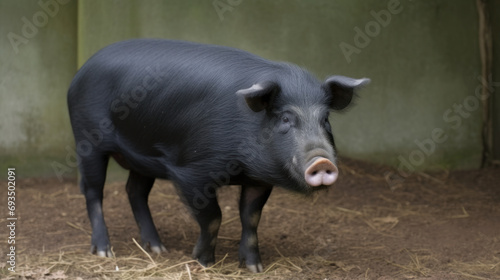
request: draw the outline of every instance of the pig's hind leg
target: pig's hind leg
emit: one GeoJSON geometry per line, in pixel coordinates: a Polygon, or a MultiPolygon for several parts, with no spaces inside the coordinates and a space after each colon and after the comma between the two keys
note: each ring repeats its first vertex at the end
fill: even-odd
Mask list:
{"type": "Polygon", "coordinates": [[[142,244],[145,249],[149,248],[152,252],[159,253],[167,251],[161,241],[156,228],[154,224],[148,204],[148,197],[154,183],[155,178],[144,176],[132,170],[131,169],[126,186],[126,189],[131,207],[137,224],[139,228],[141,237],[142,244]]]}
{"type": "Polygon", "coordinates": [[[106,176],[107,165],[110,157],[95,151],[88,154],[80,155],[81,161],[79,167],[81,175],[81,190],[85,197],[86,201],[87,210],[92,229],[91,246],[91,253],[106,257],[112,257],[112,255],[108,233],[104,219],[102,206],[103,196],[103,192],[106,176]]]}

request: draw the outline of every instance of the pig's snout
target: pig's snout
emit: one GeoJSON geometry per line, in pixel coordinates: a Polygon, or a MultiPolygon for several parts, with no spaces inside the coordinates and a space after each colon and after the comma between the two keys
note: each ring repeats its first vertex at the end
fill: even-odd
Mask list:
{"type": "Polygon", "coordinates": [[[305,172],[305,179],[308,185],[314,187],[325,186],[329,186],[333,184],[337,180],[338,176],[338,168],[329,160],[325,158],[321,157],[316,157],[318,158],[313,159],[311,164],[307,168],[305,172]]]}

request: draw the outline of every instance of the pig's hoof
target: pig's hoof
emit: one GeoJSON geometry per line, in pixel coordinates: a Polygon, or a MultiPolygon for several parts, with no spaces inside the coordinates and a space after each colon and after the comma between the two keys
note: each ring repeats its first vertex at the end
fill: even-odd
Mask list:
{"type": "Polygon", "coordinates": [[[215,263],[214,257],[213,259],[212,257],[206,258],[201,257],[199,258],[195,258],[202,266],[206,268],[209,267],[213,266],[215,263]]]}
{"type": "Polygon", "coordinates": [[[167,252],[167,250],[165,246],[160,242],[154,242],[146,241],[142,243],[142,248],[146,250],[148,250],[154,253],[160,254],[163,252],[167,252]]]}
{"type": "Polygon", "coordinates": [[[255,273],[259,273],[264,271],[263,268],[262,264],[260,263],[256,264],[247,264],[246,266],[251,272],[255,273]]]}
{"type": "Polygon", "coordinates": [[[215,261],[214,247],[204,246],[202,246],[200,241],[199,240],[193,251],[192,257],[199,262],[202,266],[207,267],[214,265],[215,261]]]}
{"type": "Polygon", "coordinates": [[[193,254],[193,258],[199,262],[203,267],[209,267],[214,265],[215,263],[215,258],[213,254],[207,254],[201,255],[201,254],[197,256],[193,254]]]}
{"type": "Polygon", "coordinates": [[[164,252],[168,252],[167,251],[166,247],[162,244],[161,244],[157,246],[150,246],[150,250],[155,253],[158,254],[160,254],[164,252]]]}
{"type": "Polygon", "coordinates": [[[97,248],[97,246],[93,245],[91,247],[91,254],[94,254],[100,257],[113,257],[113,254],[109,246],[109,245],[104,248],[97,248]]]}
{"type": "Polygon", "coordinates": [[[200,260],[197,261],[203,266],[203,267],[208,268],[214,265],[215,263],[212,261],[207,262],[203,262],[200,260]]]}
{"type": "Polygon", "coordinates": [[[253,251],[249,250],[244,247],[240,247],[239,262],[239,266],[240,268],[244,267],[244,264],[251,272],[255,273],[259,273],[264,271],[260,258],[258,251],[253,251]]]}

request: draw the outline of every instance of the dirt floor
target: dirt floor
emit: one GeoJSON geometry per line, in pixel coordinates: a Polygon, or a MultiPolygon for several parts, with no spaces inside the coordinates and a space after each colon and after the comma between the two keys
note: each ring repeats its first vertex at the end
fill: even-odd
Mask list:
{"type": "MultiPolygon", "coordinates": [[[[124,189],[124,182],[108,183],[105,189],[104,211],[116,257],[107,259],[89,255],[90,227],[83,198],[76,183],[72,181],[61,182],[50,179],[32,179],[18,180],[17,196],[19,224],[16,233],[17,262],[15,273],[9,272],[5,261],[0,262],[0,278],[5,279],[322,279],[500,279],[500,167],[490,167],[480,171],[416,173],[405,179],[388,184],[388,171],[397,172],[388,168],[345,159],[341,162],[341,177],[335,187],[307,198],[276,188],[264,209],[259,229],[260,248],[266,272],[253,275],[243,268],[238,268],[237,256],[239,237],[241,232],[237,204],[240,187],[234,186],[222,188],[218,196],[224,216],[216,252],[217,263],[213,268],[203,269],[189,257],[199,232],[196,224],[180,201],[172,185],[165,181],[157,181],[150,197],[150,204],[157,227],[169,252],[159,256],[143,252],[133,241],[141,242],[124,189]]],[[[6,258],[7,244],[0,247],[0,255],[6,258]]],[[[3,224],[7,224],[5,209],[0,212],[3,224]]],[[[7,240],[6,231],[2,229],[0,239],[7,240]]]]}

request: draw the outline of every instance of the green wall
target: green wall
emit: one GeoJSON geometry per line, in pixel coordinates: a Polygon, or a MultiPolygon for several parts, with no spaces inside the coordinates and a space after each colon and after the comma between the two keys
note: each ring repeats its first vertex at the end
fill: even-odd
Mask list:
{"type": "Polygon", "coordinates": [[[75,1],[42,1],[40,6],[37,1],[1,0],[0,5],[0,166],[0,178],[6,178],[6,166],[16,166],[18,176],[53,176],[52,161],[64,159],[66,146],[71,147],[72,143],[65,94],[76,68],[76,18],[77,6],[75,1]]]}
{"type": "MultiPolygon", "coordinates": [[[[7,37],[8,32],[21,32],[23,15],[29,18],[40,8],[35,1],[3,0],[0,4],[0,22],[1,48],[0,61],[0,93],[2,97],[0,108],[0,156],[3,165],[17,165],[29,174],[53,174],[51,162],[62,163],[58,170],[66,175],[72,175],[71,153],[64,149],[73,144],[66,111],[65,93],[76,68],[103,46],[124,39],[140,37],[154,37],[178,39],[231,46],[247,50],[269,59],[289,61],[309,69],[322,79],[329,75],[336,74],[372,78],[372,84],[360,92],[355,106],[346,112],[332,115],[331,119],[340,155],[399,166],[403,169],[478,168],[481,161],[481,108],[474,106],[479,99],[473,94],[480,83],[477,77],[481,74],[478,43],[478,17],[474,0],[425,0],[418,1],[400,0],[303,1],[295,0],[128,0],[119,1],[101,0],[81,0],[60,6],[60,11],[25,45],[20,46],[19,54],[14,54],[7,37]]],[[[500,102],[496,101],[496,125],[500,124],[500,102]]],[[[499,26],[499,11],[492,15],[495,26],[499,26]]],[[[495,70],[500,64],[497,56],[495,70]]],[[[495,79],[500,80],[497,72],[495,79]]]]}
{"type": "Polygon", "coordinates": [[[492,95],[493,101],[493,116],[494,138],[494,151],[493,149],[494,159],[500,162],[500,31],[500,1],[489,1],[489,9],[493,31],[493,75],[492,79],[496,85],[493,89],[494,91],[492,95]]]}

